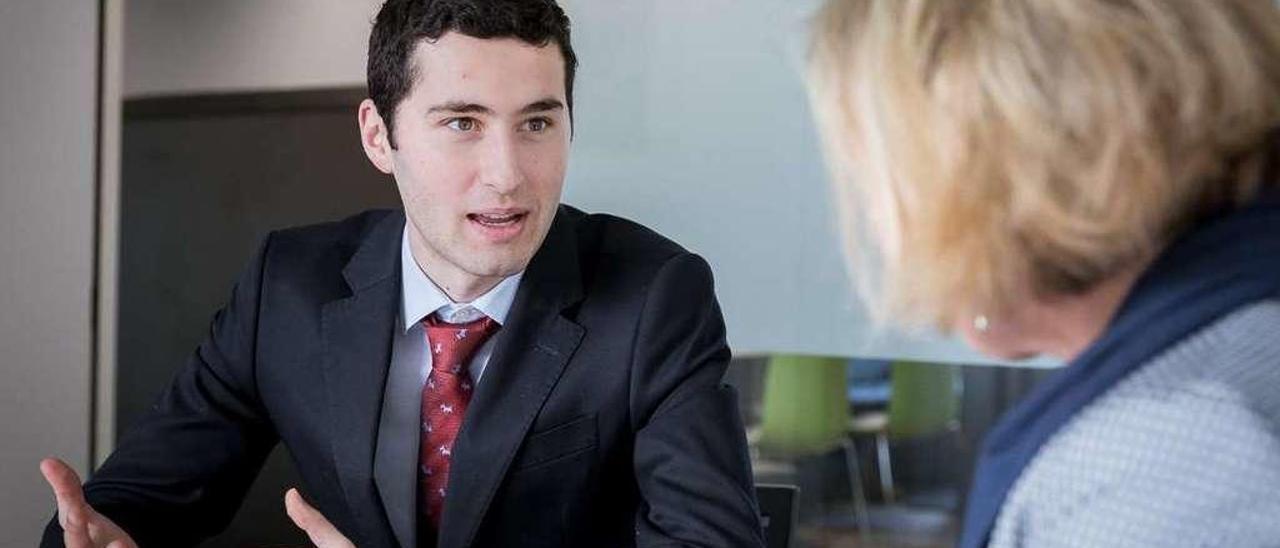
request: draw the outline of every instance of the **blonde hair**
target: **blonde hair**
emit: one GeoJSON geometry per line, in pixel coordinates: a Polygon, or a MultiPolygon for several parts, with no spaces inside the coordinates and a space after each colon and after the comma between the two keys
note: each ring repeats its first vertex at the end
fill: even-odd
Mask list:
{"type": "Polygon", "coordinates": [[[853,268],[866,278],[868,250],[873,257],[874,311],[911,323],[946,326],[973,313],[996,313],[1025,295],[1077,294],[1152,256],[1187,227],[1207,215],[1247,203],[1264,184],[1260,167],[1270,155],[1272,132],[1280,123],[1280,13],[1272,0],[829,0],[816,17],[810,60],[811,96],[827,153],[853,268]]]}

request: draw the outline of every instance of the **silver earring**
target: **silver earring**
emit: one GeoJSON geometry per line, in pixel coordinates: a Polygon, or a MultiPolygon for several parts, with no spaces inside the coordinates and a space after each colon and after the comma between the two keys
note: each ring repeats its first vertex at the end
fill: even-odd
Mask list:
{"type": "Polygon", "coordinates": [[[980,333],[986,333],[990,331],[991,326],[988,317],[980,314],[973,318],[973,326],[976,331],[980,333]]]}

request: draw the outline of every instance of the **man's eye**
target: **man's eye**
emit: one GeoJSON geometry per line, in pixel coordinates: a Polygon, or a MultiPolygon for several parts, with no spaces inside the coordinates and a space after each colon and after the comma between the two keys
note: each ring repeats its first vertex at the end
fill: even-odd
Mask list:
{"type": "Polygon", "coordinates": [[[446,124],[446,126],[456,131],[467,132],[475,131],[477,124],[476,120],[469,118],[456,118],[449,120],[446,124]]]}
{"type": "Polygon", "coordinates": [[[544,131],[549,127],[550,123],[547,119],[537,118],[528,121],[526,126],[528,131],[537,133],[544,131]]]}

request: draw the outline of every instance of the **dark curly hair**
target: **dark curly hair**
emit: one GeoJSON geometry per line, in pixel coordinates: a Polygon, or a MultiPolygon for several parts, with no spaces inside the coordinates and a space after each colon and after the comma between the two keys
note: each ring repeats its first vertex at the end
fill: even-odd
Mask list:
{"type": "Polygon", "coordinates": [[[386,0],[376,17],[369,42],[367,66],[367,83],[369,95],[387,126],[390,145],[394,148],[393,121],[396,109],[411,89],[416,74],[411,55],[420,40],[435,40],[451,31],[476,38],[516,38],[526,43],[541,47],[555,41],[564,59],[566,99],[571,121],[573,104],[573,85],[577,61],[570,42],[570,21],[554,0],[386,0]]]}

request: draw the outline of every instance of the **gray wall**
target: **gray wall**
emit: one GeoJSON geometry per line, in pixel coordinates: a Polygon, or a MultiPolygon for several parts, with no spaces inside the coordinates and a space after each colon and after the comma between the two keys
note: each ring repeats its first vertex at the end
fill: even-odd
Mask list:
{"type": "Polygon", "coordinates": [[[89,419],[91,355],[91,290],[93,275],[95,118],[98,3],[81,0],[45,0],[38,2],[6,0],[0,3],[0,175],[0,441],[0,547],[33,546],[53,509],[52,497],[37,470],[38,459],[46,455],[59,455],[84,472],[89,462],[89,419]]]}

